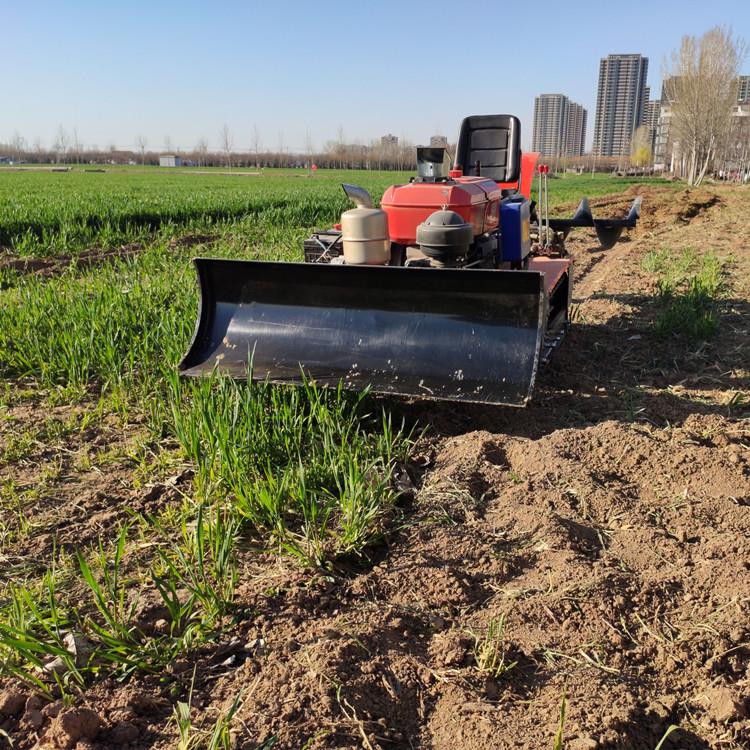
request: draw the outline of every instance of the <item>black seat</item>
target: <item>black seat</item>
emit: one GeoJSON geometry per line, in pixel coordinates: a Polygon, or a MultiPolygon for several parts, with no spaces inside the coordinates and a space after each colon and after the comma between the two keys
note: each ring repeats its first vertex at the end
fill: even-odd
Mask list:
{"type": "Polygon", "coordinates": [[[476,115],[467,117],[462,121],[459,134],[455,166],[463,171],[463,175],[488,177],[498,182],[514,182],[519,179],[521,159],[520,136],[520,122],[517,117],[510,115],[476,115]]]}

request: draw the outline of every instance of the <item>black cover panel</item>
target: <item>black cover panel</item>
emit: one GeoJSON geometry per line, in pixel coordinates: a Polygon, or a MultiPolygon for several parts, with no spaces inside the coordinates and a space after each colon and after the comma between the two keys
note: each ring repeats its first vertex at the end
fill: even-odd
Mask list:
{"type": "Polygon", "coordinates": [[[340,383],[358,391],[368,386],[376,392],[417,397],[523,406],[531,394],[545,331],[547,310],[543,275],[537,272],[488,270],[409,268],[261,262],[197,258],[195,262],[200,282],[201,305],[193,343],[179,367],[183,375],[204,376],[216,369],[237,378],[245,378],[251,359],[254,379],[299,385],[304,374],[324,386],[340,383]]]}

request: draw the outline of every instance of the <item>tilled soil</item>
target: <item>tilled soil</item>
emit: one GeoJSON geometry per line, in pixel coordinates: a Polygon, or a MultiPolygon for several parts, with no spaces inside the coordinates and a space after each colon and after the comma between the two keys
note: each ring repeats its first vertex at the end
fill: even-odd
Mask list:
{"type": "MultiPolygon", "coordinates": [[[[750,190],[720,187],[689,191],[647,187],[591,204],[616,212],[639,191],[645,196],[639,229],[606,253],[583,231],[568,242],[575,259],[575,325],[540,377],[534,402],[524,410],[389,403],[409,423],[425,431],[408,472],[415,486],[404,494],[398,526],[368,560],[343,560],[331,574],[310,574],[270,555],[244,554],[236,623],[221,640],[172,665],[169,675],[93,684],[72,707],[44,703],[9,682],[0,696],[0,725],[20,748],[175,748],[177,728],[169,721],[175,698],[185,700],[193,679],[193,720],[211,722],[240,696],[233,737],[236,748],[496,749],[553,747],[564,702],[563,745],[571,750],[654,748],[671,724],[680,725],[662,748],[747,748],[750,744],[750,429],[745,418],[750,358],[746,321],[750,258],[740,230],[750,210],[750,190]],[[656,339],[651,328],[654,312],[653,281],[639,265],[649,249],[712,249],[726,262],[728,280],[717,337],[698,347],[656,339]],[[504,622],[495,675],[479,668],[483,639],[490,624],[504,622]]],[[[169,493],[169,482],[156,492],[116,473],[103,490],[115,522],[128,503],[157,501],[169,493]]],[[[60,490],[57,513],[89,496],[60,490]]]]}
{"type": "MultiPolygon", "coordinates": [[[[0,247],[0,272],[6,271],[21,274],[31,274],[43,277],[59,275],[69,270],[79,271],[104,264],[135,257],[143,250],[144,245],[140,242],[132,242],[116,248],[104,249],[96,247],[84,250],[74,255],[62,254],[49,257],[23,257],[15,255],[7,248],[0,247]]],[[[216,240],[214,235],[191,233],[170,240],[167,247],[174,249],[210,244],[216,240]]]]}

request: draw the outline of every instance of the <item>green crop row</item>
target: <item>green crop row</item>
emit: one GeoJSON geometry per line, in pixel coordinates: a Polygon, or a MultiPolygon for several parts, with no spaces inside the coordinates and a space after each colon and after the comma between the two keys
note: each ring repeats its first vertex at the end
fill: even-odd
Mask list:
{"type": "MultiPolygon", "coordinates": [[[[312,178],[304,171],[288,174],[219,174],[164,170],[93,172],[76,171],[59,173],[47,172],[0,172],[0,246],[6,246],[15,254],[27,257],[75,254],[87,248],[110,248],[124,243],[144,241],[158,230],[172,236],[188,230],[219,232],[229,229],[239,220],[251,221],[264,228],[326,226],[335,221],[348,204],[340,186],[341,182],[356,182],[370,190],[377,202],[387,185],[408,180],[409,174],[362,171],[320,171],[312,178]]],[[[566,175],[550,181],[550,207],[570,202],[585,195],[592,196],[619,191],[635,180],[600,175],[566,175]]]]}
{"type": "Polygon", "coordinates": [[[236,174],[228,175],[163,172],[142,173],[112,172],[96,173],[0,172],[0,243],[22,257],[73,254],[92,247],[106,248],[133,241],[142,241],[158,229],[174,234],[185,230],[198,229],[218,231],[241,219],[251,219],[263,226],[326,226],[335,221],[348,204],[339,184],[343,181],[359,181],[372,190],[376,199],[394,178],[405,178],[391,173],[329,173],[309,178],[303,174],[293,176],[236,174]]]}

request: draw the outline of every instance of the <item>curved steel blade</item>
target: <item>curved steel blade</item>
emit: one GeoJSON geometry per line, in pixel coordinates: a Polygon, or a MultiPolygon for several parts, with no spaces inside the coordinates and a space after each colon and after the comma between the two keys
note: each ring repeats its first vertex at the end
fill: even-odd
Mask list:
{"type": "Polygon", "coordinates": [[[197,258],[195,262],[201,288],[201,307],[193,341],[179,368],[184,375],[201,377],[217,369],[236,378],[245,378],[252,359],[253,378],[280,383],[300,384],[305,376],[321,384],[358,389],[369,387],[378,393],[497,404],[524,405],[531,395],[545,332],[547,309],[542,272],[357,266],[293,263],[277,263],[197,258]]]}

